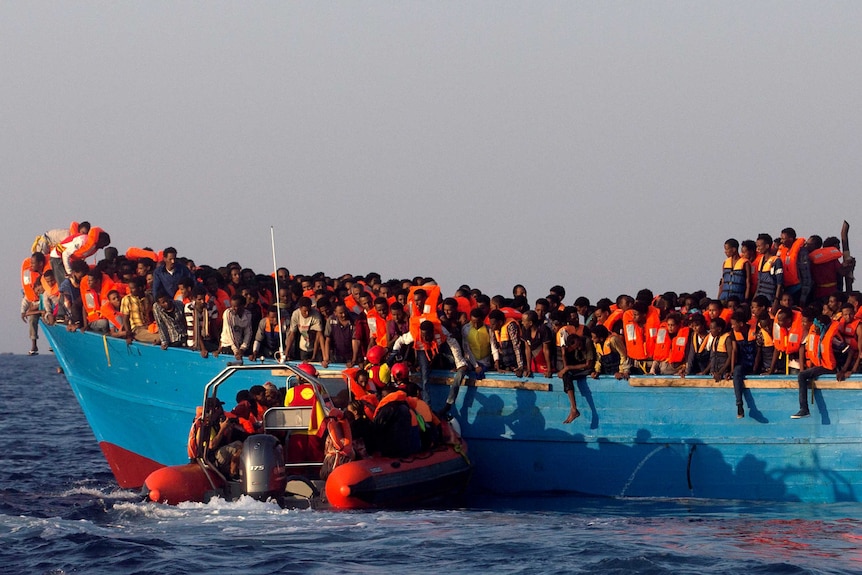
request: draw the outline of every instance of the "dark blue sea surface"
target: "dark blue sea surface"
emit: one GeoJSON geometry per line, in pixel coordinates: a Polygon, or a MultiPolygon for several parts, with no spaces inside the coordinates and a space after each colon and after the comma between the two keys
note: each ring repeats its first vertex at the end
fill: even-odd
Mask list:
{"type": "Polygon", "coordinates": [[[222,574],[293,573],[486,573],[723,574],[862,573],[862,504],[805,505],[693,500],[604,499],[549,495],[500,499],[476,494],[457,508],[372,512],[285,511],[272,504],[246,499],[231,504],[222,501],[173,507],[141,502],[139,494],[118,488],[76,401],[52,356],[46,353],[36,357],[0,355],[0,390],[2,394],[0,432],[8,441],[0,453],[0,574],[122,573],[129,574],[218,573],[222,574]]]}

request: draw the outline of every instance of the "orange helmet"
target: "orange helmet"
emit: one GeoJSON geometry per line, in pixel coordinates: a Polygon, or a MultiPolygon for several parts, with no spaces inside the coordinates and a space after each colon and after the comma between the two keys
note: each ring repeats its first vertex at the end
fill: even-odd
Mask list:
{"type": "Polygon", "coordinates": [[[403,362],[400,362],[393,365],[391,369],[391,374],[392,378],[397,381],[409,378],[409,367],[407,363],[403,362]]]}
{"type": "Polygon", "coordinates": [[[313,377],[318,377],[318,373],[316,369],[312,364],[308,363],[302,363],[297,365],[297,369],[313,377]]]}
{"type": "Polygon", "coordinates": [[[367,353],[366,357],[369,362],[373,364],[378,365],[383,361],[387,353],[387,349],[381,346],[377,345],[370,349],[367,353]]]}

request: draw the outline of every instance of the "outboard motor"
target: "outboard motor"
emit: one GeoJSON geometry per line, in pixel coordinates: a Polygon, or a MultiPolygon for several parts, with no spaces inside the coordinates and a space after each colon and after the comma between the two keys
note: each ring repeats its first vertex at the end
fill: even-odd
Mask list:
{"type": "Polygon", "coordinates": [[[257,499],[263,500],[273,497],[281,497],[284,493],[286,482],[286,473],[282,446],[274,436],[266,434],[256,434],[250,436],[245,440],[241,456],[242,472],[242,492],[257,499]]]}

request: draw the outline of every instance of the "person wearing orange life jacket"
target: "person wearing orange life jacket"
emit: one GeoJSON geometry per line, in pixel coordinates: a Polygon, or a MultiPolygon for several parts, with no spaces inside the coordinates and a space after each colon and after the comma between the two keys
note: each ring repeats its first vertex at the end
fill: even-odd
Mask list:
{"type": "Polygon", "coordinates": [[[84,222],[78,223],[73,221],[68,228],[55,228],[38,235],[35,239],[31,247],[30,252],[42,252],[47,258],[55,246],[70,237],[82,233],[86,233],[90,228],[89,222],[84,222]]]}
{"type": "Polygon", "coordinates": [[[80,287],[83,309],[83,322],[81,328],[82,332],[88,330],[100,333],[106,333],[110,331],[109,321],[102,316],[102,303],[107,300],[107,293],[113,289],[113,281],[101,271],[101,266],[96,266],[81,280],[80,287]]]}
{"type": "Polygon", "coordinates": [[[409,332],[410,326],[409,318],[406,313],[403,305],[399,301],[394,301],[389,305],[390,318],[387,322],[387,342],[390,349],[394,346],[395,341],[404,334],[409,332]]]}
{"type": "Polygon", "coordinates": [[[798,238],[794,229],[787,227],[782,230],[780,237],[781,242],[777,255],[782,261],[784,286],[783,291],[792,295],[796,304],[803,305],[807,303],[811,288],[811,278],[809,252],[804,238],[798,238]]]}
{"type": "Polygon", "coordinates": [[[415,416],[409,406],[406,392],[398,388],[394,383],[390,383],[382,391],[383,396],[376,409],[373,417],[375,444],[376,449],[385,457],[406,457],[421,450],[421,437],[415,416]]]}
{"type": "Polygon", "coordinates": [[[855,354],[846,352],[847,347],[838,332],[838,322],[833,322],[828,315],[821,315],[813,319],[810,336],[811,342],[805,347],[805,355],[811,366],[800,371],[798,375],[799,397],[799,411],[791,416],[792,420],[810,416],[807,396],[808,389],[812,382],[822,375],[829,373],[836,373],[836,379],[841,382],[846,378],[848,369],[855,354]],[[845,352],[846,360],[839,366],[839,361],[845,352]]]}
{"type": "Polygon", "coordinates": [[[411,321],[411,330],[397,339],[393,346],[393,354],[400,355],[405,347],[412,346],[415,352],[416,360],[419,367],[423,400],[429,402],[428,386],[430,379],[430,374],[433,366],[440,366],[440,359],[441,349],[446,347],[454,363],[455,372],[454,376],[460,382],[463,378],[467,369],[467,363],[464,359],[459,343],[449,331],[438,322],[426,320],[417,325],[411,321]]]}
{"type": "Polygon", "coordinates": [[[102,302],[100,312],[103,319],[107,320],[108,324],[108,333],[114,337],[125,337],[125,332],[123,332],[123,320],[120,311],[121,298],[118,290],[114,289],[108,292],[106,297],[102,302]]]}
{"type": "Polygon", "coordinates": [[[55,253],[62,261],[66,274],[71,274],[71,262],[75,260],[84,260],[110,244],[110,236],[100,228],[94,226],[85,234],[82,233],[71,237],[54,247],[52,251],[52,259],[55,253]]]}
{"type": "Polygon", "coordinates": [[[704,316],[707,323],[707,326],[713,319],[721,318],[727,326],[733,313],[733,309],[725,306],[723,302],[719,300],[709,300],[704,316]]]}
{"type": "Polygon", "coordinates": [[[656,342],[653,355],[654,360],[650,368],[650,374],[657,375],[671,375],[684,376],[686,371],[689,348],[689,336],[690,328],[683,326],[683,316],[677,312],[671,312],[660,326],[656,336],[656,342]]]}
{"type": "Polygon", "coordinates": [[[371,346],[381,346],[385,348],[389,346],[387,327],[387,323],[389,316],[389,304],[386,298],[382,297],[373,298],[373,308],[366,311],[366,320],[368,324],[371,346]]]}
{"type": "MultiPolygon", "coordinates": [[[[85,235],[90,231],[91,227],[89,222],[82,222],[79,224],[73,222],[68,229],[52,230],[46,233],[50,238],[50,247],[46,255],[50,258],[50,266],[54,271],[58,284],[62,284],[68,274],[63,263],[62,252],[56,248],[62,244],[80,235],[85,235]]],[[[38,246],[40,250],[44,248],[44,244],[39,242],[38,246]]],[[[38,244],[34,243],[34,246],[38,244]]]]}
{"type": "Polygon", "coordinates": [[[53,325],[55,316],[58,309],[60,296],[59,293],[59,286],[56,281],[53,269],[45,269],[40,280],[40,283],[44,291],[42,295],[43,305],[46,312],[44,319],[49,325],[53,325]]]}
{"type": "Polygon", "coordinates": [[[405,310],[410,318],[411,324],[420,322],[426,320],[436,320],[437,314],[437,305],[440,295],[440,290],[439,286],[433,285],[418,287],[411,287],[408,293],[405,310]]]}
{"type": "Polygon", "coordinates": [[[855,354],[855,360],[853,366],[848,373],[854,373],[858,371],[862,354],[862,320],[856,317],[854,304],[847,302],[842,305],[842,317],[839,321],[839,332],[849,347],[851,352],[855,354]]]}
{"type": "Polygon", "coordinates": [[[513,299],[510,303],[501,295],[496,295],[490,299],[490,304],[491,310],[500,310],[504,315],[506,319],[520,320],[522,315],[522,311],[515,307],[515,303],[513,299]]]}
{"type": "Polygon", "coordinates": [[[350,313],[358,314],[362,313],[363,309],[359,302],[359,298],[364,292],[362,284],[357,282],[351,285],[349,294],[344,299],[344,303],[350,313]]]}
{"type": "Polygon", "coordinates": [[[440,442],[440,420],[433,412],[428,404],[420,396],[421,390],[417,384],[406,380],[406,379],[398,381],[399,389],[403,389],[407,395],[407,401],[410,408],[414,413],[420,436],[420,442],[421,450],[427,450],[440,442]]]}
{"type": "Polygon", "coordinates": [[[751,295],[750,279],[751,275],[751,266],[748,260],[742,257],[739,252],[739,241],[732,238],[725,241],[724,248],[726,259],[723,266],[722,277],[720,281],[718,299],[722,301],[727,301],[728,297],[735,295],[742,300],[748,300],[751,295]]]}
{"type": "Polygon", "coordinates": [[[351,399],[360,399],[376,406],[378,387],[370,381],[369,375],[367,371],[358,367],[345,368],[341,373],[346,382],[351,399]]]}
{"type": "Polygon", "coordinates": [[[187,449],[190,460],[206,455],[225,477],[235,479],[239,478],[243,441],[247,435],[238,424],[237,418],[234,413],[224,411],[223,402],[214,397],[206,399],[206,408],[197,407],[197,414],[189,433],[187,449]]]}
{"type": "Polygon", "coordinates": [[[621,334],[623,333],[623,317],[625,313],[630,310],[636,300],[627,294],[622,294],[618,296],[614,305],[609,306],[610,314],[602,323],[610,332],[621,334]]]}
{"type": "Polygon", "coordinates": [[[799,366],[794,356],[800,351],[803,336],[802,329],[802,313],[785,306],[781,306],[776,314],[773,324],[773,332],[772,337],[775,350],[772,361],[766,372],[767,375],[774,374],[779,365],[783,365],[781,372],[786,374],[798,373],[799,366]]]}
{"type": "Polygon", "coordinates": [[[658,309],[641,300],[637,300],[632,307],[623,314],[623,333],[629,359],[634,360],[633,373],[643,373],[649,370],[655,346],[655,339],[660,323],[660,315],[658,309]]]}
{"type": "Polygon", "coordinates": [[[812,283],[812,302],[822,302],[833,293],[842,289],[842,272],[844,267],[841,261],[843,253],[840,249],[840,240],[835,237],[828,238],[824,241],[819,235],[812,235],[805,241],[809,252],[810,267],[812,283]]]}
{"type": "Polygon", "coordinates": [[[22,319],[28,326],[31,343],[29,355],[38,355],[38,345],[37,347],[39,320],[42,314],[28,313],[32,310],[38,310],[40,297],[36,292],[36,286],[40,284],[44,271],[51,268],[47,264],[45,255],[41,252],[33,252],[30,257],[24,260],[22,264],[21,281],[24,297],[22,304],[22,319]]]}

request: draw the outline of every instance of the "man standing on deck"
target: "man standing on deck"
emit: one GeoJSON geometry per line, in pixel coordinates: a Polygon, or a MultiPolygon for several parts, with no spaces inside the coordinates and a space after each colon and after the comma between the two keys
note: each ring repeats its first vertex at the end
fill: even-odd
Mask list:
{"type": "Polygon", "coordinates": [[[194,281],[193,274],[186,265],[176,265],[177,251],[174,247],[168,247],[163,250],[163,262],[155,268],[153,275],[152,296],[157,302],[160,294],[165,293],[172,301],[178,289],[181,280],[186,279],[194,281]]]}
{"type": "Polygon", "coordinates": [[[782,229],[780,237],[781,242],[777,255],[781,259],[784,275],[784,293],[790,294],[794,299],[795,304],[803,306],[807,303],[809,294],[811,290],[811,283],[809,252],[804,238],[797,238],[795,230],[789,227],[782,229]]]}

